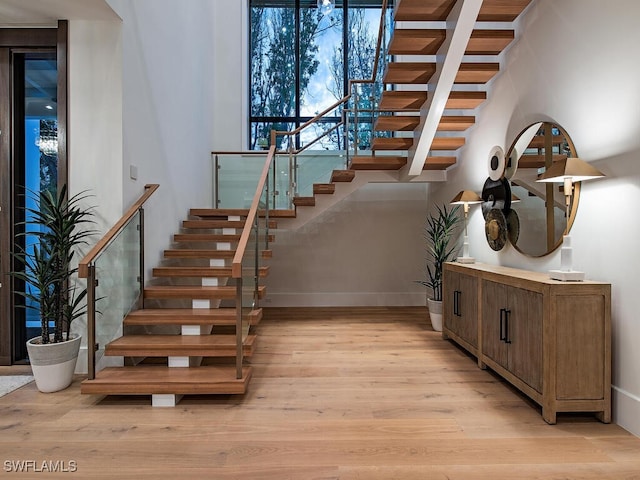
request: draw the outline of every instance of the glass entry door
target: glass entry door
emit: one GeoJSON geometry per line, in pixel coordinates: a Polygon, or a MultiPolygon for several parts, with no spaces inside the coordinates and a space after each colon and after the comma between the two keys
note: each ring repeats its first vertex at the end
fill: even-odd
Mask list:
{"type": "MultiPolygon", "coordinates": [[[[37,205],[28,192],[35,192],[36,198],[39,193],[46,190],[57,191],[59,163],[58,154],[58,96],[59,72],[57,56],[58,35],[56,29],[42,29],[32,31],[28,29],[0,30],[0,274],[0,365],[24,362],[27,358],[25,341],[40,333],[38,311],[26,308],[25,299],[21,293],[34,288],[9,276],[8,272],[25,268],[14,260],[11,254],[34,243],[33,236],[26,235],[24,222],[29,220],[26,212],[37,205]]],[[[66,90],[61,98],[66,103],[66,90]]]]}

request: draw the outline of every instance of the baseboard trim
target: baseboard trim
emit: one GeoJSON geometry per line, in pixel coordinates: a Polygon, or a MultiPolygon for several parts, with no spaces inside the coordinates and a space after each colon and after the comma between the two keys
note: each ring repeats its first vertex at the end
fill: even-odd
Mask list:
{"type": "Polygon", "coordinates": [[[640,437],[640,397],[637,396],[619,387],[612,386],[613,418],[614,422],[634,435],[640,437]]]}

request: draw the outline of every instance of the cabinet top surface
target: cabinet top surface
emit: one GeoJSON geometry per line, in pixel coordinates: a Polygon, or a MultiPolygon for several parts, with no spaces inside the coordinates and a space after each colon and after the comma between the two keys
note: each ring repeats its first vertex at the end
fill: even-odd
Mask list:
{"type": "Polygon", "coordinates": [[[515,278],[532,281],[539,283],[554,285],[607,285],[609,283],[589,280],[575,282],[569,282],[554,280],[549,277],[548,273],[531,271],[496,265],[492,265],[480,263],[465,264],[454,262],[449,262],[444,265],[446,270],[458,271],[464,273],[476,272],[515,278]]]}

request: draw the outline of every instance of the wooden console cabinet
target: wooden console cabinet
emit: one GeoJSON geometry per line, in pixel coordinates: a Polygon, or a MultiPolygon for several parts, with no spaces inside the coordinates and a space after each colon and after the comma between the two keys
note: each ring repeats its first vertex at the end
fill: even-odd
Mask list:
{"type": "Polygon", "coordinates": [[[544,421],[555,424],[557,412],[595,412],[601,421],[607,423],[611,422],[611,347],[610,284],[598,282],[563,282],[552,280],[546,274],[490,265],[446,263],[444,269],[443,300],[443,337],[454,341],[477,357],[479,366],[492,369],[541,406],[544,421]]]}

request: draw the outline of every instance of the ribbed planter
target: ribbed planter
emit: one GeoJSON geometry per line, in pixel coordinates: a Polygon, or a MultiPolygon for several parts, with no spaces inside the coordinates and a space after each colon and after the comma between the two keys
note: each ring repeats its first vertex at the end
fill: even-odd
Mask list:
{"type": "Polygon", "coordinates": [[[41,337],[36,337],[27,341],[27,350],[37,388],[40,392],[49,393],[59,391],[68,387],[72,382],[80,346],[81,340],[81,336],[72,334],[70,340],[58,343],[41,344],[41,337]]]}
{"type": "Polygon", "coordinates": [[[431,299],[427,299],[428,308],[432,327],[434,331],[441,332],[442,330],[442,301],[436,301],[431,299]]]}

